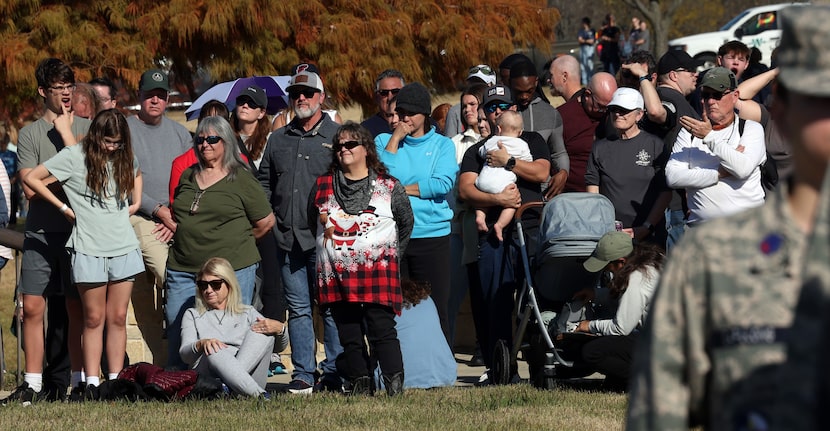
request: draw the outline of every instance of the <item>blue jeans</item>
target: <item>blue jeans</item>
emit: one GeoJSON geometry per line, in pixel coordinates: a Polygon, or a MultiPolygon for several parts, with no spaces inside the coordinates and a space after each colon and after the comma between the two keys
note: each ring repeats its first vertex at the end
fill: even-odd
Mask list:
{"type": "MultiPolygon", "coordinates": [[[[196,277],[195,273],[172,270],[168,268],[166,272],[166,300],[165,315],[167,323],[168,355],[168,367],[179,369],[186,369],[187,365],[180,357],[178,352],[181,342],[181,323],[184,312],[195,305],[195,295],[196,289],[195,285],[196,277]]],[[[235,274],[239,283],[243,304],[250,305],[252,300],[256,273],[259,263],[236,270],[235,274]]]]}
{"type": "Polygon", "coordinates": [[[523,271],[516,266],[518,253],[511,224],[511,229],[505,229],[504,242],[499,242],[491,231],[479,237],[479,262],[468,265],[471,304],[478,338],[485,364],[488,368],[492,368],[493,353],[498,340],[505,340],[512,348],[512,313],[514,302],[514,295],[517,285],[516,271],[523,271]]]}
{"type": "Polygon", "coordinates": [[[683,210],[674,210],[666,209],[665,214],[666,228],[667,232],[666,251],[667,253],[679,242],[685,232],[686,224],[683,210]]]}
{"type": "MultiPolygon", "coordinates": [[[[303,251],[296,243],[290,252],[281,249],[277,250],[277,259],[281,266],[282,279],[288,311],[288,330],[293,368],[292,379],[301,380],[311,385],[315,383],[314,374],[317,368],[315,352],[315,338],[312,314],[312,305],[316,297],[316,257],[315,250],[303,251]]],[[[338,375],[335,360],[342,351],[336,326],[329,310],[325,308],[320,310],[323,319],[325,360],[320,364],[325,378],[331,378],[338,375]]]]}
{"type": "Polygon", "coordinates": [[[589,80],[593,75],[594,61],[594,57],[595,47],[592,45],[580,45],[580,56],[581,72],[582,84],[587,85],[589,80]]]}

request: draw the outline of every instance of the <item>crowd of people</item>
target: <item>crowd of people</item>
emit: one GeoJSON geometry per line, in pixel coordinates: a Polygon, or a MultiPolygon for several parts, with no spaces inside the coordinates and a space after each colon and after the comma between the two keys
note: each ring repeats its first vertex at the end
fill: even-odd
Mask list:
{"type": "MultiPolygon", "coordinates": [[[[392,68],[379,73],[374,88],[378,112],[358,125],[324,108],[327,99],[322,73],[310,62],[295,66],[286,92],[289,107],[272,127],[265,89],[251,84],[232,101],[211,101],[203,106],[194,135],[164,115],[171,88],[165,72],[149,69],[139,80],[139,114],[126,118],[114,105],[114,87],[103,78],[81,87],[69,66],[54,57],[42,61],[35,72],[44,115],[20,131],[15,164],[23,189],[29,204],[18,294],[21,298],[26,358],[25,380],[4,402],[64,399],[95,399],[102,376],[114,381],[125,363],[125,320],[130,296],[165,294],[165,308],[140,311],[164,318],[168,345],[166,365],[219,379],[228,393],[267,398],[266,379],[281,363],[280,352],[290,343],[292,372],[286,391],[295,394],[329,391],[371,395],[382,386],[391,397],[407,389],[453,385],[456,318],[463,298],[469,294],[477,342],[486,371],[480,383],[492,382],[497,344],[513,345],[515,294],[527,276],[520,261],[521,246],[532,256],[540,249],[539,208],[520,213],[526,241],[519,241],[514,214],[522,203],[550,200],[563,193],[600,193],[612,203],[618,229],[603,236],[582,268],[602,275],[599,286],[583,286],[573,300],[608,304],[610,315],[577,321],[569,331],[584,334],[567,342],[576,369],[606,375],[606,389],[631,392],[628,424],[634,429],[661,429],[700,425],[776,423],[780,417],[776,377],[806,341],[788,335],[791,325],[826,327],[822,315],[801,321],[796,310],[827,289],[825,267],[806,265],[812,247],[824,257],[826,212],[828,192],[821,192],[827,162],[825,48],[803,30],[826,34],[821,22],[830,16],[828,7],[789,8],[779,16],[784,33],[774,69],[748,76],[751,50],[739,41],[728,41],[718,51],[718,65],[708,70],[682,50],[652,56],[646,22],[635,19],[626,38],[610,15],[598,33],[585,18],[580,36],[582,63],[570,55],[554,59],[549,68],[551,94],[565,99],[557,108],[548,101],[536,66],[522,54],[510,54],[495,69],[481,63],[470,68],[458,105],[433,110],[429,89],[392,68]],[[604,70],[595,72],[584,61],[598,43],[604,70]],[[317,363],[316,340],[323,342],[325,358],[317,363]]],[[[813,383],[793,396],[807,404],[825,390],[817,358],[806,367],[813,383]]],[[[0,198],[0,224],[10,213],[12,196],[7,186],[0,198]]]]}

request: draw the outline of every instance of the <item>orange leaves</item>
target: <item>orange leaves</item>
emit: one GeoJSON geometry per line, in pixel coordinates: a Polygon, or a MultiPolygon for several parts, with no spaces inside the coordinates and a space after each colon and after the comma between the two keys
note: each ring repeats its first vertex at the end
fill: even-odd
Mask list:
{"type": "Polygon", "coordinates": [[[57,1],[9,0],[0,2],[5,21],[0,21],[0,80],[0,104],[32,96],[21,91],[32,88],[34,67],[45,56],[58,56],[74,66],[79,77],[106,75],[121,81],[133,90],[142,71],[159,64],[180,72],[205,68],[216,82],[243,76],[285,74],[299,61],[313,61],[320,67],[329,97],[339,103],[357,103],[370,108],[375,76],[387,67],[401,70],[409,81],[421,81],[438,90],[454,89],[471,64],[487,63],[494,65],[518,47],[532,46],[543,49],[550,45],[559,16],[556,10],[547,8],[547,0],[433,0],[415,1],[393,0],[118,0],[71,0],[57,1]]]}

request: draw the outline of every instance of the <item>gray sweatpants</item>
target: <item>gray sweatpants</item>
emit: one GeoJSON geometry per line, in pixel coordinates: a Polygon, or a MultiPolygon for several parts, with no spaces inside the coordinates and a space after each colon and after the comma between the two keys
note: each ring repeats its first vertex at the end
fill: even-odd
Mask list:
{"type": "Polygon", "coordinates": [[[201,355],[193,367],[198,373],[218,378],[230,388],[233,393],[250,396],[257,396],[264,392],[267,379],[267,374],[274,343],[274,337],[254,332],[248,331],[240,347],[229,346],[211,355],[201,355]]]}

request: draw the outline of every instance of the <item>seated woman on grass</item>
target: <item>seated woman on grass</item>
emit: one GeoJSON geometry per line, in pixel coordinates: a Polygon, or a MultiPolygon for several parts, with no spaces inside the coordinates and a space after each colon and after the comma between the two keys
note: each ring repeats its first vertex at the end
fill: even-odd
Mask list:
{"type": "Polygon", "coordinates": [[[253,308],[242,304],[240,287],[233,268],[226,259],[215,257],[206,261],[196,276],[195,307],[186,310],[182,319],[180,357],[192,368],[198,372],[220,379],[232,393],[244,396],[269,396],[265,389],[270,358],[275,342],[284,348],[288,341],[285,327],[281,322],[265,318],[253,308]]]}

